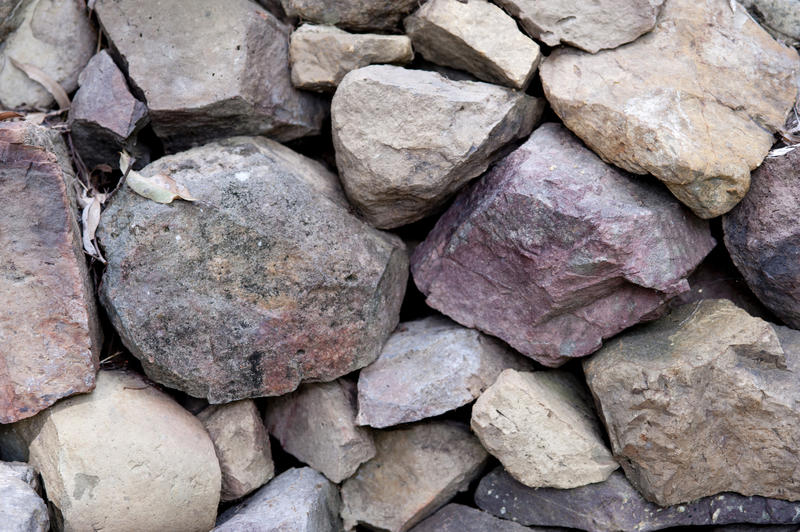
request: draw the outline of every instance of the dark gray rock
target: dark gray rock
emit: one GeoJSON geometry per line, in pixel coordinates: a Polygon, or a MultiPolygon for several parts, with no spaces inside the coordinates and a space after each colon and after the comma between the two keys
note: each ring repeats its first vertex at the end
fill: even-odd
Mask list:
{"type": "Polygon", "coordinates": [[[452,503],[445,506],[413,528],[410,532],[524,532],[532,530],[516,523],[499,519],[485,512],[459,504],[452,503]]]}

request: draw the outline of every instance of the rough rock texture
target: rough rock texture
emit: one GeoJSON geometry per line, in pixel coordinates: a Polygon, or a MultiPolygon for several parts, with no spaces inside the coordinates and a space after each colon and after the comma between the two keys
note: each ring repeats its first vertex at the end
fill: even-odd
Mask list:
{"type": "Polygon", "coordinates": [[[779,40],[792,44],[796,46],[800,40],[800,7],[797,0],[743,0],[739,3],[745,6],[766,29],[779,40]]]}
{"type": "Polygon", "coordinates": [[[418,4],[418,0],[338,0],[334,2],[327,0],[279,0],[288,17],[298,17],[302,20],[318,24],[333,25],[346,29],[358,31],[378,31],[382,32],[395,30],[404,16],[411,12],[418,4]]]}
{"type": "Polygon", "coordinates": [[[242,497],[263,485],[274,476],[274,467],[271,456],[269,437],[262,421],[258,409],[252,400],[244,400],[220,405],[212,405],[200,412],[197,416],[209,433],[219,460],[222,477],[222,488],[220,497],[222,501],[234,500],[242,497]]]}
{"type": "Polygon", "coordinates": [[[506,144],[529,134],[542,112],[543,101],[518,92],[484,83],[451,81],[435,73],[383,65],[374,65],[351,72],[344,78],[334,96],[331,108],[334,146],[341,180],[348,197],[370,223],[379,228],[394,228],[420,219],[436,211],[449,197],[470,180],[482,173],[506,144]]]}
{"type": "Polygon", "coordinates": [[[490,386],[504,369],[513,368],[522,370],[532,368],[527,360],[510,350],[506,345],[475,330],[465,328],[442,317],[431,317],[401,324],[384,346],[379,358],[360,372],[358,383],[358,424],[385,427],[438,415],[471,402],[490,386]]]}
{"type": "Polygon", "coordinates": [[[548,488],[530,488],[522,485],[499,467],[481,480],[475,494],[475,501],[480,508],[497,516],[527,525],[568,527],[593,532],[625,531],[630,532],[644,532],[672,527],[699,525],[719,525],[727,523],[748,523],[759,524],[800,523],[800,503],[757,497],[747,497],[733,493],[725,493],[703,498],[691,503],[663,508],[644,499],[630,484],[621,472],[614,472],[607,481],[567,490],[548,488]]]}
{"type": "Polygon", "coordinates": [[[21,438],[27,443],[30,464],[41,473],[48,499],[57,517],[56,529],[70,531],[97,530],[163,530],[206,531],[213,527],[220,493],[220,470],[211,440],[200,422],[168,396],[146,384],[141,377],[131,373],[102,371],[98,375],[96,388],[93,393],[64,400],[33,418],[0,428],[0,447],[4,447],[8,439],[21,438]]]}
{"type": "Polygon", "coordinates": [[[584,364],[587,381],[599,405],[614,452],[630,481],[647,499],[662,505],[681,503],[724,491],[786,499],[800,499],[800,416],[796,407],[800,400],[800,332],[770,324],[747,313],[726,300],[710,300],[683,306],[658,321],[618,336],[584,364]]]}
{"type": "Polygon", "coordinates": [[[531,532],[531,529],[510,521],[504,521],[479,510],[459,504],[452,503],[445,506],[413,528],[411,532],[531,532]]]}
{"type": "Polygon", "coordinates": [[[240,532],[247,531],[270,532],[338,532],[342,530],[339,515],[341,503],[337,487],[318,472],[308,467],[287,470],[240,504],[227,510],[219,516],[216,528],[211,532],[240,532]]]}
{"type": "Polygon", "coordinates": [[[406,31],[412,40],[415,50],[428,60],[442,65],[467,71],[482,80],[524,90],[530,82],[542,58],[538,45],[519,30],[515,21],[498,7],[485,0],[472,0],[465,2],[458,0],[431,0],[404,21],[406,31]]]}
{"type": "Polygon", "coordinates": [[[21,14],[22,19],[15,31],[7,37],[0,52],[0,107],[11,108],[49,107],[54,100],[50,93],[40,84],[32,80],[22,71],[12,65],[10,59],[39,68],[69,93],[76,89],[79,74],[94,52],[96,33],[89,22],[83,2],[72,0],[34,0],[30,2],[22,2],[13,16],[17,20],[21,14]]]}
{"type": "Polygon", "coordinates": [[[283,141],[318,133],[325,113],[322,102],[313,94],[299,91],[291,85],[288,61],[289,28],[250,0],[196,0],[187,4],[154,0],[98,0],[95,9],[105,32],[126,65],[131,81],[147,102],[154,131],[165,142],[167,149],[174,150],[211,139],[240,134],[259,134],[283,141]]]}
{"type": "Polygon", "coordinates": [[[270,433],[279,440],[284,450],[322,473],[332,481],[338,483],[352,475],[360,465],[375,455],[375,446],[368,430],[356,426],[355,385],[347,380],[339,380],[334,382],[304,385],[294,393],[270,400],[267,404],[265,420],[270,433]]]}
{"type": "Polygon", "coordinates": [[[372,64],[384,63],[405,64],[411,61],[414,55],[408,36],[368,34],[351,34],[332,26],[304,24],[291,34],[289,53],[291,68],[291,79],[294,86],[305,90],[326,91],[334,91],[340,82],[348,72],[372,64]]]}
{"type": "Polygon", "coordinates": [[[147,176],[162,172],[186,186],[199,201],[160,205],[123,188],[103,214],[98,234],[109,262],[101,287],[101,298],[123,340],[153,380],[215,403],[266,395],[280,395],[294,390],[301,380],[331,380],[369,364],[378,356],[381,346],[396,325],[407,278],[407,256],[400,238],[376,231],[348,212],[348,206],[335,176],[317,163],[265,138],[233,138],[160,159],[141,171],[147,176]]]}
{"type": "Polygon", "coordinates": [[[477,440],[464,426],[447,422],[427,422],[398,429],[375,432],[377,454],[373,459],[362,465],[354,476],[343,483],[341,491],[343,506],[341,514],[346,528],[360,524],[391,532],[405,531],[433,512],[460,491],[464,490],[481,471],[488,456],[477,440]]]}
{"type": "Polygon", "coordinates": [[[47,532],[49,528],[49,520],[46,504],[35,490],[35,471],[25,464],[0,462],[0,520],[3,530],[11,532],[47,532]]]}
{"type": "Polygon", "coordinates": [[[82,249],[80,232],[73,208],[75,179],[65,144],[58,133],[26,122],[0,124],[0,197],[7,199],[0,211],[0,423],[10,423],[33,415],[65,396],[89,391],[93,388],[102,338],[97,319],[93,293],[82,249]]]}
{"type": "Polygon", "coordinates": [[[103,50],[91,59],[79,77],[78,81],[80,88],[73,98],[68,121],[74,145],[89,170],[99,164],[108,164],[114,167],[118,166],[119,152],[123,149],[137,156],[135,135],[147,122],[147,108],[145,104],[133,97],[128,88],[127,81],[106,50],[103,50]]]}
{"type": "Polygon", "coordinates": [[[664,6],[657,28],[629,45],[594,55],[570,49],[555,50],[539,68],[546,97],[563,122],[601,157],[629,171],[640,174],[651,173],[666,183],[672,192],[702,218],[712,218],[728,211],[747,193],[751,171],[761,163],[773,143],[772,133],[782,126],[797,94],[796,78],[800,65],[797,52],[774,41],[743,9],[732,10],[727,0],[669,0],[664,6]],[[658,68],[654,68],[653,58],[658,57],[658,68]]]}
{"type": "Polygon", "coordinates": [[[732,259],[752,290],[761,301],[765,305],[788,325],[794,328],[800,328],[800,209],[800,180],[796,171],[800,163],[800,149],[796,149],[783,156],[769,159],[753,173],[750,192],[740,204],[723,218],[724,240],[732,259]]]}
{"type": "Polygon", "coordinates": [[[503,339],[519,351],[550,367],[597,350],[604,339],[646,318],[661,307],[665,300],[687,289],[685,278],[714,245],[706,223],[694,217],[658,185],[633,177],[603,162],[560,125],[547,123],[536,130],[527,142],[499,163],[470,189],[462,193],[413,254],[412,267],[415,283],[427,298],[426,302],[467,327],[473,327],[503,339]]]}
{"type": "Polygon", "coordinates": [[[33,0],[0,0],[0,42],[3,42],[9,33],[13,32],[21,24],[27,7],[33,0]]]}
{"type": "Polygon", "coordinates": [[[565,489],[603,481],[618,467],[603,440],[603,431],[591,405],[591,398],[573,375],[559,371],[519,372],[509,369],[502,372],[494,384],[483,393],[472,408],[471,428],[488,452],[499,459],[509,473],[522,483],[532,487],[551,487],[565,489]]]}

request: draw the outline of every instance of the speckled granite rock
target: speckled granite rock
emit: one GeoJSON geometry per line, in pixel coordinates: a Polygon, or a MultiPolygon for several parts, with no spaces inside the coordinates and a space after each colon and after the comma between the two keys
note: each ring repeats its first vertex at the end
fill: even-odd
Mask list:
{"type": "Polygon", "coordinates": [[[12,532],[47,532],[50,528],[47,508],[44,501],[35,490],[35,470],[26,464],[17,462],[0,462],[0,520],[3,529],[12,532]]]}
{"type": "Polygon", "coordinates": [[[404,16],[418,6],[418,0],[339,0],[332,2],[328,0],[280,0],[287,16],[318,24],[336,25],[342,28],[361,32],[368,31],[376,31],[385,32],[395,30],[404,16]]]}

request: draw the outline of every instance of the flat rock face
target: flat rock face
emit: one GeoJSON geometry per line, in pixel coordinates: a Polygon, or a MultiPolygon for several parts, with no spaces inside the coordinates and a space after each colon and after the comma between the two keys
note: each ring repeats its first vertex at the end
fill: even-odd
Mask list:
{"type": "Polygon", "coordinates": [[[473,188],[463,191],[412,256],[412,270],[417,287],[427,296],[426,303],[468,327],[473,327],[503,339],[520,352],[548,366],[558,366],[571,357],[587,355],[600,347],[602,340],[656,313],[667,299],[687,289],[686,278],[714,245],[707,223],[697,219],[660,187],[607,165],[562,126],[547,123],[536,130],[526,143],[497,164],[473,188]]]}
{"type": "Polygon", "coordinates": [[[338,483],[352,475],[362,463],[373,457],[376,451],[369,431],[356,425],[355,385],[345,379],[329,383],[306,384],[294,393],[269,400],[266,407],[265,420],[270,433],[279,440],[284,450],[321,472],[333,482],[338,483]]]}
{"type": "Polygon", "coordinates": [[[156,0],[98,0],[95,9],[105,33],[121,56],[133,84],[143,95],[148,105],[154,131],[171,151],[212,139],[240,134],[259,134],[283,141],[319,133],[324,113],[323,104],[315,95],[298,91],[291,85],[288,61],[289,28],[250,0],[233,0],[222,3],[215,0],[196,0],[187,5],[156,0]]]}
{"type": "Polygon", "coordinates": [[[489,453],[498,458],[510,474],[527,486],[536,487],[572,488],[606,480],[611,473],[619,467],[604,443],[602,428],[592,408],[589,395],[573,375],[559,371],[519,372],[510,369],[502,372],[495,383],[483,393],[472,408],[471,427],[489,453]]]}
{"type": "Polygon", "coordinates": [[[368,31],[392,31],[396,29],[403,17],[412,11],[418,4],[418,0],[338,0],[334,2],[327,0],[279,0],[287,16],[294,17],[317,24],[334,25],[342,28],[361,32],[368,31]]]}
{"type": "Polygon", "coordinates": [[[360,372],[358,383],[358,423],[379,428],[418,420],[438,415],[471,402],[490,386],[504,369],[513,368],[522,370],[532,368],[529,363],[502,343],[475,330],[465,328],[443,317],[430,317],[424,319],[400,324],[385,345],[378,359],[360,372]]]}
{"type": "Polygon", "coordinates": [[[753,173],[750,192],[740,204],[723,218],[724,240],[732,259],[752,290],[761,301],[765,305],[788,325],[800,329],[800,180],[796,171],[800,163],[800,150],[796,149],[783,156],[769,158],[753,173]]]}
{"type": "Polygon", "coordinates": [[[431,0],[404,21],[406,31],[411,38],[416,51],[429,61],[469,72],[484,81],[500,84],[523,90],[528,86],[542,58],[538,45],[519,30],[514,20],[498,7],[484,0],[472,0],[465,2],[458,0],[431,0]]]}
{"type": "Polygon", "coordinates": [[[531,532],[531,529],[510,521],[504,521],[489,514],[464,505],[452,503],[445,506],[413,528],[410,532],[485,532],[489,531],[496,532],[531,532]]]}
{"type": "Polygon", "coordinates": [[[613,449],[631,483],[648,499],[662,505],[677,504],[724,491],[792,500],[800,499],[800,459],[798,453],[800,418],[796,407],[800,399],[800,333],[748,315],[727,300],[709,300],[680,307],[662,319],[619,336],[583,364],[587,380],[604,419],[613,449]]]}
{"type": "Polygon", "coordinates": [[[471,481],[480,473],[488,456],[478,441],[464,426],[447,422],[427,422],[398,429],[375,432],[376,457],[361,466],[355,475],[343,483],[341,491],[343,504],[342,513],[345,529],[361,524],[373,528],[395,532],[405,531],[432,513],[457,493],[466,489],[471,481]]]}
{"type": "Polygon", "coordinates": [[[409,37],[402,35],[353,34],[331,26],[304,24],[292,33],[290,42],[289,53],[291,68],[291,80],[295,87],[306,90],[325,91],[334,91],[340,82],[348,72],[372,64],[386,63],[405,64],[412,60],[414,55],[409,37]]]}
{"type": "Polygon", "coordinates": [[[463,185],[483,172],[506,144],[529,133],[542,113],[543,102],[522,93],[484,83],[452,81],[432,72],[380,65],[374,65],[351,72],[343,80],[333,98],[332,113],[333,140],[340,177],[349,199],[372,225],[381,228],[394,228],[416,221],[434,212],[463,185]]]}
{"type": "Polygon", "coordinates": [[[9,199],[0,211],[0,423],[10,423],[33,415],[64,397],[93,390],[102,338],[97,319],[93,291],[83,255],[80,232],[73,208],[75,178],[66,148],[59,133],[25,122],[0,124],[0,197],[9,199]]]}
{"type": "Polygon", "coordinates": [[[800,60],[796,51],[775,41],[741,9],[733,11],[726,0],[668,0],[654,30],[629,45],[594,55],[564,48],[553,52],[540,68],[546,98],[567,126],[604,159],[637,174],[651,173],[666,183],[672,192],[700,217],[711,218],[729,211],[748,192],[750,172],[762,162],[773,142],[772,133],[780,128],[795,101],[800,60]],[[654,69],[653,57],[659,57],[658,67],[654,69]]]}
{"type": "Polygon", "coordinates": [[[33,485],[36,473],[33,469],[25,464],[0,462],[0,520],[4,530],[15,532],[45,532],[49,530],[49,520],[46,504],[35,490],[33,485]]]}
{"type": "Polygon", "coordinates": [[[335,176],[318,164],[279,144],[263,138],[233,138],[160,159],[142,170],[142,175],[164,174],[187,187],[199,201],[161,205],[139,196],[125,186],[104,211],[98,233],[109,263],[102,282],[101,299],[123,340],[153,380],[216,404],[244,398],[289,393],[303,380],[331,380],[373,362],[396,323],[407,280],[407,256],[400,238],[374,230],[350,213],[335,176]]]}

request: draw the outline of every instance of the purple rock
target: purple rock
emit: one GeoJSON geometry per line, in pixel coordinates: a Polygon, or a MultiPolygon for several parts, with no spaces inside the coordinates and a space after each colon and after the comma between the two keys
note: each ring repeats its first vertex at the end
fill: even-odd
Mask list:
{"type": "Polygon", "coordinates": [[[447,505],[414,527],[410,532],[484,532],[488,531],[497,532],[530,532],[530,529],[516,523],[499,519],[488,513],[463,505],[453,503],[447,505]]]}

